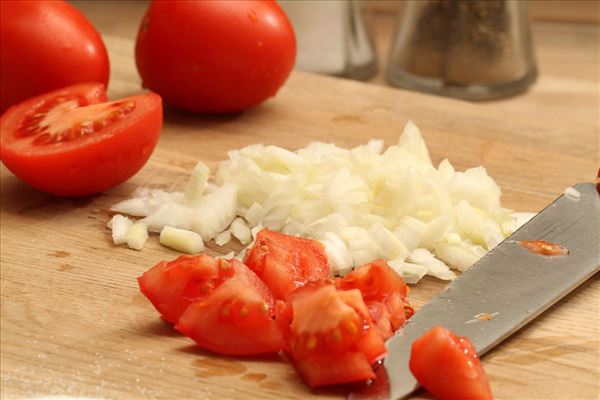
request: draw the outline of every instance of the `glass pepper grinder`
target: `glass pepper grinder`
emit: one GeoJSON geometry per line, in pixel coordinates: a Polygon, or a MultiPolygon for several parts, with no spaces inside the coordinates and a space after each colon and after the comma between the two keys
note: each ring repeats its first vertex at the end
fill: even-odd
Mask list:
{"type": "Polygon", "coordinates": [[[471,100],[483,100],[513,95],[526,89],[535,80],[537,73],[529,22],[529,5],[527,0],[409,0],[405,4],[392,47],[387,68],[387,79],[393,85],[414,90],[471,100]]]}

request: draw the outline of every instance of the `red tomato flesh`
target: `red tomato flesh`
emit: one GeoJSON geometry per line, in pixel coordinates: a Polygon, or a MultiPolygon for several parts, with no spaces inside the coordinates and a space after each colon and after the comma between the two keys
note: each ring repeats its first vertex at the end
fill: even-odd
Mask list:
{"type": "Polygon", "coordinates": [[[129,179],[146,163],[157,143],[162,123],[162,106],[160,97],[153,93],[147,93],[106,103],[105,87],[101,84],[80,84],[37,96],[12,107],[3,114],[0,120],[0,157],[3,163],[17,176],[37,189],[56,195],[79,196],[105,191],[129,179]]]}
{"type": "Polygon", "coordinates": [[[402,327],[414,312],[406,300],[406,295],[408,291],[408,287],[402,278],[383,260],[377,260],[359,267],[342,278],[336,278],[335,283],[336,287],[344,290],[359,289],[368,308],[378,330],[384,340],[388,338],[397,330],[402,327]]]}
{"type": "Polygon", "coordinates": [[[310,387],[362,381],[376,377],[370,365],[386,356],[385,344],[380,335],[376,333],[372,325],[372,320],[358,290],[339,291],[331,284],[322,286],[310,285],[303,287],[291,295],[287,304],[279,303],[277,309],[277,318],[290,349],[290,355],[296,369],[310,387]]]}
{"type": "Polygon", "coordinates": [[[252,355],[278,352],[286,346],[283,337],[274,319],[274,300],[269,290],[252,271],[235,259],[230,261],[235,271],[233,276],[225,281],[219,286],[207,297],[188,306],[177,322],[176,329],[197,342],[202,348],[218,353],[230,355],[252,355]]]}
{"type": "Polygon", "coordinates": [[[147,297],[163,317],[175,325],[180,317],[190,304],[208,297],[222,282],[233,275],[233,267],[230,261],[220,259],[218,260],[206,254],[201,254],[196,256],[183,255],[170,262],[163,261],[144,273],[138,280],[141,292],[147,297]]]}
{"type": "Polygon", "coordinates": [[[330,267],[323,246],[316,241],[288,235],[278,232],[265,229],[258,232],[255,243],[246,256],[244,262],[251,269],[261,278],[273,293],[276,299],[284,299],[293,291],[309,282],[315,282],[330,279],[330,267]]]}
{"type": "Polygon", "coordinates": [[[468,338],[455,336],[452,332],[445,328],[438,326],[433,328],[413,343],[409,362],[410,370],[420,384],[439,400],[479,400],[492,399],[491,389],[483,368],[475,350],[468,338]]]}
{"type": "Polygon", "coordinates": [[[39,0],[33,1],[21,0],[17,1],[1,0],[0,8],[0,111],[4,112],[9,107],[36,95],[79,83],[96,82],[107,85],[109,76],[109,60],[104,44],[99,34],[84,16],[74,7],[62,0],[39,0]]]}

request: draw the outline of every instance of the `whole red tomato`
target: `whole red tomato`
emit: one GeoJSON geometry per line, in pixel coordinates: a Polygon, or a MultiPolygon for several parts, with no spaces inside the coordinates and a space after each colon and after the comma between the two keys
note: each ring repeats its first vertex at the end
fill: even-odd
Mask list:
{"type": "Polygon", "coordinates": [[[18,1],[2,0],[0,4],[0,105],[2,113],[9,107],[33,96],[78,83],[89,82],[97,82],[106,85],[109,77],[109,64],[107,52],[99,34],[83,15],[69,4],[61,0],[18,1]]]}
{"type": "Polygon", "coordinates": [[[284,13],[274,1],[207,1],[173,0],[152,2],[144,17],[138,34],[136,48],[136,63],[144,85],[162,96],[164,101],[178,108],[194,112],[222,113],[239,111],[256,105],[275,94],[288,77],[295,61],[296,45],[292,26],[284,13]]]}

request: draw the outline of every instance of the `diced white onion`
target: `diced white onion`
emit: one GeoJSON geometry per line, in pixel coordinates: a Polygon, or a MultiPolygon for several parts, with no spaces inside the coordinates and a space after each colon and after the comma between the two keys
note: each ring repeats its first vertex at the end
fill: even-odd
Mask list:
{"type": "Polygon", "coordinates": [[[194,211],[193,217],[191,219],[191,229],[201,235],[204,241],[208,241],[214,237],[229,226],[235,216],[237,205],[237,186],[233,184],[225,184],[210,194],[204,196],[194,211]]]}
{"type": "Polygon", "coordinates": [[[416,249],[409,255],[408,260],[410,262],[427,268],[427,274],[443,280],[453,280],[456,276],[449,268],[446,264],[436,258],[429,250],[421,248],[416,249]]]}
{"type": "Polygon", "coordinates": [[[159,240],[162,245],[169,247],[182,252],[192,254],[201,252],[204,248],[204,244],[200,235],[192,231],[166,226],[161,231],[159,240]]]}
{"type": "Polygon", "coordinates": [[[323,244],[334,274],[345,274],[354,267],[383,257],[409,282],[416,282],[426,274],[449,280],[455,277],[448,267],[464,271],[521,225],[531,214],[515,213],[500,206],[500,189],[482,166],[457,172],[448,160],[443,160],[436,168],[432,164],[427,147],[418,128],[410,121],[396,144],[385,149],[383,139],[374,139],[352,149],[344,149],[329,143],[314,142],[299,150],[293,151],[269,145],[256,144],[228,152],[228,159],[219,163],[210,182],[207,168],[201,162],[195,167],[184,194],[145,189],[136,190],[135,197],[115,205],[113,210],[135,216],[146,217],[141,221],[153,230],[160,230],[167,226],[191,230],[200,234],[205,242],[214,238],[218,246],[228,243],[232,234],[244,244],[251,244],[258,231],[264,227],[318,240],[323,244]]]}
{"type": "Polygon", "coordinates": [[[429,268],[425,266],[399,260],[389,260],[388,263],[407,283],[412,284],[416,283],[424,276],[429,272],[429,268]]]}
{"type": "Polygon", "coordinates": [[[232,235],[238,239],[242,244],[249,244],[252,240],[252,235],[250,230],[243,219],[238,217],[233,220],[229,229],[232,235]]]}
{"type": "Polygon", "coordinates": [[[190,230],[192,218],[195,210],[183,204],[168,201],[163,204],[156,210],[151,213],[140,221],[146,224],[151,232],[161,232],[164,227],[168,226],[186,230],[190,230]]]}
{"type": "Polygon", "coordinates": [[[215,236],[214,240],[217,245],[222,246],[223,246],[230,242],[232,237],[231,232],[228,230],[224,230],[226,231],[221,232],[215,236]]]}
{"type": "Polygon", "coordinates": [[[191,202],[196,203],[200,201],[203,195],[206,188],[210,170],[203,162],[199,161],[196,165],[192,172],[191,176],[189,180],[184,193],[186,198],[191,202]]]}
{"type": "Polygon", "coordinates": [[[117,245],[126,243],[126,236],[129,229],[133,224],[133,221],[126,217],[117,213],[110,221],[110,226],[109,226],[112,230],[112,234],[113,244],[117,245]]]}
{"type": "Polygon", "coordinates": [[[581,194],[579,191],[572,187],[567,187],[564,192],[565,197],[569,198],[569,199],[577,201],[578,200],[581,198],[581,194]]]}
{"type": "Polygon", "coordinates": [[[142,222],[134,222],[128,230],[126,236],[126,242],[128,246],[132,249],[137,250],[142,250],[149,236],[148,233],[148,229],[146,224],[142,222]]]}

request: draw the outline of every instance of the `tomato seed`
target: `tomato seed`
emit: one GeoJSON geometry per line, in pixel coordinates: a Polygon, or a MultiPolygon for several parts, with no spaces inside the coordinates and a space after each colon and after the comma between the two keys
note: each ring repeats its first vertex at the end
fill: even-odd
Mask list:
{"type": "Polygon", "coordinates": [[[230,306],[228,305],[224,305],[221,309],[221,314],[224,316],[228,316],[230,313],[230,306]]]}
{"type": "Polygon", "coordinates": [[[266,303],[262,303],[260,307],[260,309],[261,313],[265,315],[267,314],[269,309],[267,304],[266,303]]]}
{"type": "Polygon", "coordinates": [[[353,335],[357,333],[358,331],[358,329],[355,323],[351,321],[347,321],[344,323],[344,327],[349,334],[353,335]]]}
{"type": "Polygon", "coordinates": [[[51,135],[48,133],[43,133],[43,134],[36,136],[34,140],[33,141],[34,144],[39,145],[46,144],[50,143],[52,139],[52,135],[51,135]]]}
{"type": "Polygon", "coordinates": [[[243,305],[240,310],[240,316],[243,317],[247,317],[249,313],[249,309],[248,309],[247,305],[243,305]]]}
{"type": "Polygon", "coordinates": [[[316,348],[317,344],[317,338],[313,335],[311,335],[307,340],[305,344],[305,347],[310,350],[316,348]]]}
{"type": "Polygon", "coordinates": [[[338,342],[338,343],[341,342],[342,336],[341,332],[338,327],[333,331],[332,336],[333,341],[338,342]]]}
{"type": "Polygon", "coordinates": [[[96,120],[91,120],[75,123],[71,128],[58,132],[48,132],[48,126],[42,128],[40,124],[44,117],[62,103],[69,102],[74,103],[72,108],[83,107],[89,104],[86,99],[74,96],[59,96],[43,103],[37,106],[34,111],[23,119],[20,126],[16,131],[17,137],[28,137],[43,134],[43,136],[34,138],[33,144],[40,145],[68,141],[99,131],[118,121],[134,110],[136,104],[132,101],[111,103],[106,111],[110,111],[96,120]]]}
{"type": "Polygon", "coordinates": [[[232,267],[231,266],[226,260],[221,260],[220,265],[221,270],[225,271],[232,267]]]}

